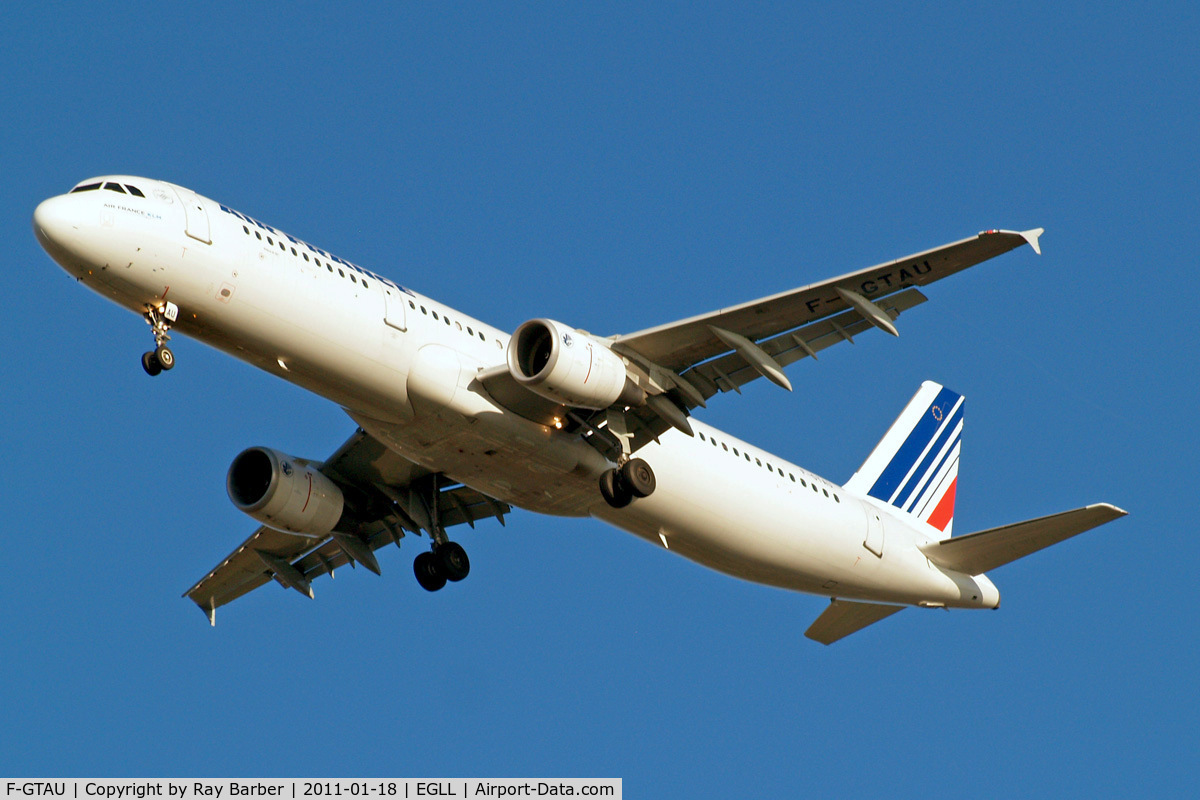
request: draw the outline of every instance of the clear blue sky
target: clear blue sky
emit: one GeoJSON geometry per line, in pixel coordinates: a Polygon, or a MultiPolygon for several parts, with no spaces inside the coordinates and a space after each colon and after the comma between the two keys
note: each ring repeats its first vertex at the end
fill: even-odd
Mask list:
{"type": "Polygon", "coordinates": [[[630,797],[812,796],[859,797],[1189,795],[1197,784],[1196,509],[1196,132],[1200,127],[1196,4],[1012,3],[980,7],[841,3],[836,9],[702,4],[320,4],[18,3],[0,33],[3,191],[0,235],[7,249],[1,378],[5,570],[0,585],[0,775],[45,776],[618,776],[630,797]],[[737,582],[598,523],[525,514],[460,535],[474,562],[470,580],[431,597],[415,584],[408,553],[382,552],[383,577],[348,570],[317,584],[315,602],[271,585],[223,610],[215,631],[180,594],[255,527],[224,496],[227,463],[255,443],[321,459],[355,428],[336,406],[180,337],[176,370],[151,381],[137,363],[151,339],[143,321],[74,284],[36,245],[29,223],[36,202],[109,171],[160,177],[192,188],[506,329],[545,315],[600,334],[630,331],[768,294],[994,228],[1046,227],[1041,258],[1024,248],[929,289],[930,302],[900,319],[900,339],[872,334],[790,369],[794,394],[765,383],[712,403],[702,418],[839,482],[847,479],[923,379],[939,380],[968,397],[956,530],[959,534],[1102,500],[1130,510],[1128,518],[993,573],[1005,601],[1000,612],[907,611],[827,649],[802,638],[826,600],[737,582]]]}

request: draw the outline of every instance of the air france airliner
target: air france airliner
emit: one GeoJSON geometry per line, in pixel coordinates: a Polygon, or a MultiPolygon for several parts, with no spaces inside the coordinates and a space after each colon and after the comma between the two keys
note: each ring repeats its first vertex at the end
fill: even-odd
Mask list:
{"type": "Polygon", "coordinates": [[[151,377],[176,367],[170,333],[183,333],[341,405],[358,429],[324,462],[252,446],[234,458],[225,480],[228,496],[261,526],[185,593],[215,623],[216,609],[271,581],[312,598],[314,581],[350,563],[380,574],[379,548],[427,536],[412,565],[419,585],[432,593],[468,576],[470,560],[449,529],[505,517],[513,507],[559,516],[596,517],[666,550],[737,578],[831,598],[805,635],[826,645],[908,607],[997,609],[1001,596],[985,572],[1126,514],[1112,504],[1098,504],[966,535],[952,536],[964,410],[964,397],[934,382],[925,382],[851,479],[842,486],[704,423],[693,414],[714,398],[762,377],[790,391],[784,367],[876,329],[895,336],[897,317],[927,299],[920,288],[1027,243],[1037,253],[1042,229],[987,232],[811,285],[636,332],[600,337],[548,318],[531,318],[510,334],[239,211],[169,182],[125,175],[91,178],[36,206],[34,234],[51,258],[80,283],[144,318],[154,339],[140,363],[151,377]]]}

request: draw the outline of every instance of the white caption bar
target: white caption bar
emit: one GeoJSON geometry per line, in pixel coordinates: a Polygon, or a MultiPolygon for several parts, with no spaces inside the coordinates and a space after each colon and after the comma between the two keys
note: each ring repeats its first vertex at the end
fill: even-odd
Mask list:
{"type": "Polygon", "coordinates": [[[368,798],[398,800],[402,798],[492,798],[581,797],[621,799],[622,779],[555,778],[551,779],[490,779],[486,778],[428,779],[344,779],[77,779],[57,780],[35,779],[0,779],[3,798],[68,798],[72,800],[143,800],[147,798],[176,798],[180,800],[229,800],[233,798],[263,798],[270,797],[300,800],[339,798],[368,798]]]}

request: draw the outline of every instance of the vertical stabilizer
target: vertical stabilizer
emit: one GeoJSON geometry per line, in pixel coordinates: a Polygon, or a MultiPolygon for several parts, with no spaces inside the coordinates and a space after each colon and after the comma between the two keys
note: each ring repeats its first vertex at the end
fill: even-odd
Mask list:
{"type": "Polygon", "coordinates": [[[933,382],[926,380],[857,472],[845,485],[847,490],[872,497],[893,506],[942,531],[947,537],[951,535],[963,420],[963,396],[933,382]]]}

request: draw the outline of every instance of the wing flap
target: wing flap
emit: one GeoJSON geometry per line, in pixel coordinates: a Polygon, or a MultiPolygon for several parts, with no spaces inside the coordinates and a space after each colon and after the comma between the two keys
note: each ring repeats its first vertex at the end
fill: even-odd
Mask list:
{"type": "Polygon", "coordinates": [[[805,633],[806,637],[823,644],[828,645],[898,612],[904,610],[905,606],[890,605],[841,600],[834,598],[826,609],[812,624],[805,633]]]}
{"type": "MultiPolygon", "coordinates": [[[[841,342],[852,341],[853,337],[876,327],[856,310],[851,310],[794,330],[790,330],[769,339],[758,342],[758,346],[783,367],[806,357],[815,357],[816,353],[841,342]]],[[[735,352],[700,364],[682,373],[702,394],[706,400],[719,391],[737,390],[741,386],[762,375],[735,352]]],[[[915,287],[878,301],[879,306],[893,321],[903,312],[926,301],[926,297],[915,287]]]]}
{"type": "Polygon", "coordinates": [[[1101,503],[924,545],[920,549],[935,565],[971,575],[979,575],[1096,527],[1126,515],[1125,511],[1109,504],[1101,503]]]}
{"type": "Polygon", "coordinates": [[[972,237],[807,286],[694,317],[617,337],[614,342],[654,363],[677,372],[726,352],[730,348],[712,332],[711,327],[732,331],[755,342],[851,309],[851,305],[837,289],[842,289],[877,304],[881,298],[913,286],[924,286],[1028,243],[1036,246],[1041,229],[1024,232],[992,230],[972,237]]]}

